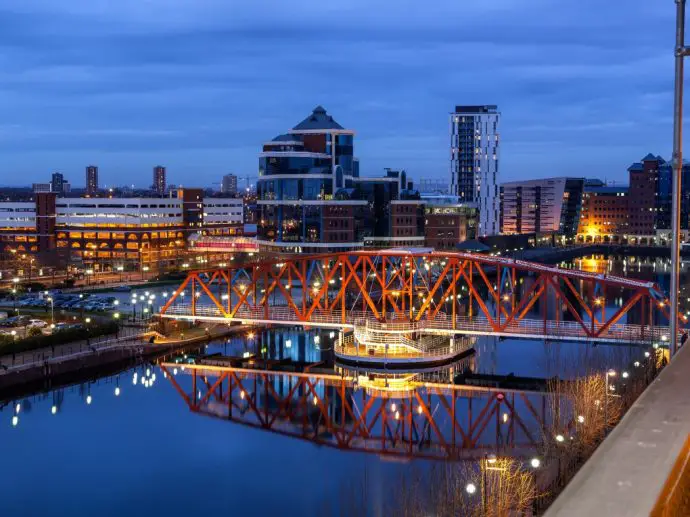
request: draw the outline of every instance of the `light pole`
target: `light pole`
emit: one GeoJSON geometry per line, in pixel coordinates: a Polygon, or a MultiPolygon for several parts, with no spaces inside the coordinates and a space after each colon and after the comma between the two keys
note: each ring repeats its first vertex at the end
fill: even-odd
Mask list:
{"type": "Polygon", "coordinates": [[[616,373],[614,370],[608,370],[605,374],[605,389],[604,412],[604,421],[605,419],[604,428],[604,435],[606,435],[608,428],[608,402],[610,386],[609,381],[609,377],[615,377],[616,373]]]}
{"type": "Polygon", "coordinates": [[[53,297],[49,297],[48,300],[50,302],[51,306],[51,325],[55,324],[54,323],[54,301],[53,297]]]}
{"type": "Polygon", "coordinates": [[[680,213],[682,178],[682,128],[683,106],[684,57],[690,54],[690,49],[684,45],[685,15],[685,0],[675,0],[677,9],[676,18],[675,77],[674,106],[673,156],[672,161],[673,170],[672,179],[672,243],[671,247],[670,318],[671,339],[670,354],[671,359],[675,354],[678,347],[678,298],[680,267],[680,213]]]}

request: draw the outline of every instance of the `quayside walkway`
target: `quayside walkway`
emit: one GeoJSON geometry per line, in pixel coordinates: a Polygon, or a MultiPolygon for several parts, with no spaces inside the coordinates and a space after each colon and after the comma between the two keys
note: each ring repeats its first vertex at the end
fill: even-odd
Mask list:
{"type": "Polygon", "coordinates": [[[614,517],[657,516],[690,516],[690,444],[688,440],[690,433],[690,351],[683,347],[672,361],[633,405],[621,421],[581,469],[546,513],[547,517],[610,516],[614,517]]]}

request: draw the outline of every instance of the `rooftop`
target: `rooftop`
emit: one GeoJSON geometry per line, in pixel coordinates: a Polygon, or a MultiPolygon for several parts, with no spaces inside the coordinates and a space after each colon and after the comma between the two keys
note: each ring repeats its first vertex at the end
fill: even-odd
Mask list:
{"type": "Polygon", "coordinates": [[[490,250],[491,248],[485,244],[482,243],[476,240],[466,240],[457,244],[456,245],[456,251],[465,251],[486,252],[490,250]]]}
{"type": "Polygon", "coordinates": [[[591,187],[585,186],[585,192],[601,194],[611,194],[626,193],[630,190],[628,186],[603,186],[591,187]]]}
{"type": "Polygon", "coordinates": [[[302,137],[298,135],[290,134],[282,134],[277,136],[270,141],[275,142],[298,142],[302,140],[302,137]]]}
{"type": "Polygon", "coordinates": [[[496,114],[498,109],[497,105],[484,105],[462,106],[455,106],[455,114],[461,114],[465,113],[470,114],[496,114]]]}
{"type": "Polygon", "coordinates": [[[344,128],[334,120],[332,116],[328,115],[325,109],[319,105],[313,111],[310,115],[294,127],[293,130],[342,130],[344,128]]]}
{"type": "Polygon", "coordinates": [[[648,153],[641,161],[643,162],[648,161],[662,161],[663,163],[663,159],[662,159],[658,156],[653,155],[652,153],[648,153]]]}

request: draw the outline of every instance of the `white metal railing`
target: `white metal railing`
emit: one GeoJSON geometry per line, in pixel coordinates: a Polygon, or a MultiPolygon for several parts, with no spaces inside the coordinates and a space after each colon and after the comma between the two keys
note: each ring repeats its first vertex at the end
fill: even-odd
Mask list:
{"type": "MultiPolygon", "coordinates": [[[[485,335],[489,334],[542,336],[546,338],[567,339],[605,339],[626,342],[641,342],[662,341],[669,338],[669,327],[617,323],[611,324],[600,336],[592,338],[579,322],[547,320],[525,318],[506,325],[502,321],[500,330],[495,330],[487,318],[483,316],[472,317],[456,316],[454,327],[452,317],[440,311],[432,320],[425,319],[412,323],[393,313],[385,314],[386,322],[383,323],[374,318],[371,312],[355,311],[347,311],[343,322],[342,314],[338,311],[327,313],[321,309],[313,310],[308,322],[302,321],[295,310],[288,306],[272,306],[267,309],[261,307],[251,308],[243,305],[234,316],[232,320],[250,320],[307,324],[327,324],[344,328],[367,324],[371,330],[383,329],[390,335],[398,333],[402,335],[415,331],[429,333],[443,332],[447,334],[464,332],[485,335]]],[[[196,305],[194,316],[190,304],[176,304],[169,307],[164,316],[169,317],[184,317],[189,319],[209,317],[229,319],[216,305],[196,305]]]]}
{"type": "Polygon", "coordinates": [[[459,352],[459,349],[454,349],[449,346],[434,348],[425,351],[392,345],[381,348],[355,344],[344,344],[336,343],[334,348],[336,355],[352,358],[374,358],[379,359],[385,362],[389,360],[400,359],[418,359],[423,358],[428,359],[448,357],[455,352],[459,352]]]}
{"type": "Polygon", "coordinates": [[[415,323],[408,324],[408,329],[405,333],[405,324],[401,323],[391,325],[377,322],[365,320],[363,325],[359,324],[355,324],[354,329],[354,337],[357,342],[366,346],[398,346],[422,352],[428,352],[432,350],[444,346],[448,341],[448,337],[443,335],[438,335],[422,334],[420,326],[415,323]],[[394,328],[389,330],[389,326],[394,326],[394,328]]]}

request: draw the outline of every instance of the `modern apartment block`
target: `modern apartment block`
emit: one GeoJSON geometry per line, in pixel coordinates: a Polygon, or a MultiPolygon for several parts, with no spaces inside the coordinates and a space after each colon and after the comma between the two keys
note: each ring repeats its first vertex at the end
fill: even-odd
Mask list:
{"type": "Polygon", "coordinates": [[[628,168],[630,181],[629,200],[629,234],[637,236],[655,236],[657,184],[659,177],[659,169],[665,162],[663,158],[649,153],[639,162],[634,163],[628,168]]]}
{"type": "Polygon", "coordinates": [[[578,231],[579,239],[586,242],[598,241],[619,242],[629,235],[629,200],[629,186],[603,186],[599,185],[589,186],[585,185],[581,214],[578,231]]]}
{"type": "Polygon", "coordinates": [[[500,114],[496,105],[485,105],[483,106],[456,106],[455,111],[450,114],[450,162],[451,194],[458,197],[460,203],[474,203],[479,211],[478,233],[481,237],[498,234],[500,230],[499,197],[499,130],[500,114]]]}
{"type": "Polygon", "coordinates": [[[222,177],[221,188],[221,193],[229,195],[237,195],[237,176],[232,174],[227,174],[222,177]]]}
{"type": "Polygon", "coordinates": [[[460,202],[457,197],[449,196],[423,196],[422,200],[424,204],[424,228],[425,246],[440,250],[455,250],[458,244],[468,240],[476,239],[478,216],[477,209],[473,205],[460,202]]]}
{"type": "Polygon", "coordinates": [[[86,194],[89,196],[93,196],[97,194],[99,188],[98,177],[98,167],[94,165],[90,165],[86,167],[86,194]]]}
{"type": "Polygon", "coordinates": [[[51,187],[51,191],[59,194],[69,190],[70,189],[65,189],[65,185],[68,185],[68,182],[64,178],[63,173],[56,172],[52,174],[50,183],[51,187]]]}
{"type": "Polygon", "coordinates": [[[585,180],[581,178],[558,177],[554,178],[509,182],[502,184],[501,189],[501,233],[509,235],[515,234],[552,233],[563,235],[567,237],[574,237],[577,233],[580,216],[585,180]]]}
{"type": "Polygon", "coordinates": [[[153,168],[153,175],[152,190],[159,195],[165,195],[166,191],[166,168],[160,165],[153,168]]]}
{"type": "MultiPolygon", "coordinates": [[[[672,162],[664,162],[659,165],[656,193],[656,202],[655,206],[656,214],[656,233],[666,233],[670,235],[670,231],[672,227],[672,219],[671,215],[672,205],[672,189],[673,167],[672,162]]],[[[682,169],[681,182],[681,229],[687,230],[690,226],[689,222],[690,216],[690,163],[684,160],[682,169]]]]}

